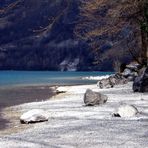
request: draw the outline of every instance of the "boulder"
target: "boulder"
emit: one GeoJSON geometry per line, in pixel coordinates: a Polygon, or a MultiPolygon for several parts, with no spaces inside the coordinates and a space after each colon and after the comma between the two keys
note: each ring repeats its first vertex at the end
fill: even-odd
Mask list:
{"type": "Polygon", "coordinates": [[[109,77],[110,82],[114,87],[114,85],[125,84],[124,81],[125,78],[118,73],[117,73],[113,76],[109,77]]]}
{"type": "Polygon", "coordinates": [[[111,83],[109,78],[105,79],[103,79],[99,81],[98,80],[97,86],[102,89],[105,88],[112,88],[114,85],[111,83]]]}
{"type": "Polygon", "coordinates": [[[127,68],[123,71],[122,75],[126,77],[128,77],[132,72],[132,70],[128,68],[127,68]]]}
{"type": "Polygon", "coordinates": [[[112,87],[115,85],[116,85],[116,78],[113,76],[111,76],[108,78],[112,87]]]}
{"type": "Polygon", "coordinates": [[[139,73],[138,77],[135,78],[133,85],[133,91],[136,92],[148,92],[148,67],[146,68],[142,68],[139,73]]]}
{"type": "Polygon", "coordinates": [[[126,65],[126,69],[127,68],[133,71],[138,71],[140,69],[141,65],[139,63],[135,62],[131,62],[130,64],[126,65]]]}
{"type": "Polygon", "coordinates": [[[121,85],[129,83],[128,82],[128,81],[122,74],[118,73],[117,72],[114,76],[114,77],[116,81],[115,80],[115,85],[121,85]]]}
{"type": "Polygon", "coordinates": [[[68,91],[68,88],[66,87],[61,87],[63,86],[59,87],[56,89],[56,93],[64,93],[68,91]]]}
{"type": "Polygon", "coordinates": [[[102,89],[103,88],[111,88],[115,86],[116,85],[122,85],[127,83],[128,82],[127,79],[122,76],[122,74],[118,73],[117,73],[116,74],[109,77],[110,78],[103,79],[99,81],[98,80],[97,86],[102,89]]]}
{"type": "Polygon", "coordinates": [[[122,75],[130,81],[134,81],[135,77],[139,76],[138,75],[138,72],[132,69],[128,68],[127,68],[123,71],[122,75]]]}
{"type": "Polygon", "coordinates": [[[108,97],[107,96],[102,94],[98,92],[95,92],[90,89],[87,89],[84,95],[84,102],[86,106],[91,106],[103,104],[107,101],[108,97]]]}
{"type": "Polygon", "coordinates": [[[113,116],[116,117],[133,117],[138,113],[138,109],[134,106],[132,105],[121,105],[117,110],[117,112],[113,113],[113,116]]]}
{"type": "Polygon", "coordinates": [[[139,64],[135,62],[131,62],[130,64],[126,65],[126,67],[122,73],[123,76],[127,79],[129,80],[127,81],[134,81],[134,79],[138,76],[138,72],[141,66],[140,64],[139,66],[139,64]]]}
{"type": "Polygon", "coordinates": [[[33,109],[25,113],[20,117],[20,121],[22,124],[26,124],[39,122],[48,121],[49,116],[48,113],[41,109],[33,109]]]}

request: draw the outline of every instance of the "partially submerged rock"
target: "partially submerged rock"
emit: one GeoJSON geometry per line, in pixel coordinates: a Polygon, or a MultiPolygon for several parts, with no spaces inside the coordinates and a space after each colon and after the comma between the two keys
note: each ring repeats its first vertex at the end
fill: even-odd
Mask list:
{"type": "Polygon", "coordinates": [[[95,92],[90,89],[87,89],[84,95],[84,102],[86,106],[92,106],[96,105],[103,104],[107,101],[108,97],[107,96],[102,94],[98,92],[95,92]]]}
{"type": "Polygon", "coordinates": [[[132,105],[122,105],[118,108],[117,112],[113,113],[113,116],[116,117],[133,117],[138,113],[138,109],[134,106],[132,105]]]}
{"type": "Polygon", "coordinates": [[[22,124],[26,124],[39,122],[48,121],[49,116],[48,113],[41,109],[33,109],[25,113],[20,117],[20,121],[22,124]]]}

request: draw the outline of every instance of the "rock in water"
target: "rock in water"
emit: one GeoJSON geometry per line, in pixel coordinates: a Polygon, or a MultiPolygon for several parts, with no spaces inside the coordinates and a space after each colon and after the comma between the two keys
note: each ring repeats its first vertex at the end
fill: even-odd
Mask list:
{"type": "Polygon", "coordinates": [[[92,106],[102,104],[106,102],[108,98],[107,96],[102,94],[98,92],[95,92],[90,89],[87,89],[84,95],[84,102],[86,105],[87,106],[92,106]]]}
{"type": "Polygon", "coordinates": [[[135,106],[131,105],[123,105],[119,107],[116,113],[113,113],[113,116],[118,117],[134,117],[138,112],[138,110],[135,106]]]}
{"type": "Polygon", "coordinates": [[[33,109],[23,114],[20,118],[20,122],[23,124],[24,122],[24,124],[33,123],[39,122],[48,121],[48,117],[49,117],[47,113],[48,112],[43,111],[45,110],[39,109],[33,109]]]}

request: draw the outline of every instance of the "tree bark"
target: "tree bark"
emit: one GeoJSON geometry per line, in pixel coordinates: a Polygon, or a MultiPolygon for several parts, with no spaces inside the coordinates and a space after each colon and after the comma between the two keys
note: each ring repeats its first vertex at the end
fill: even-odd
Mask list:
{"type": "Polygon", "coordinates": [[[142,37],[141,41],[142,39],[142,44],[141,57],[141,63],[143,63],[143,65],[148,65],[148,33],[143,30],[141,30],[141,39],[142,37]]]}
{"type": "Polygon", "coordinates": [[[143,12],[142,10],[143,14],[142,12],[143,22],[141,23],[143,23],[141,27],[141,37],[142,45],[141,56],[141,60],[144,65],[148,66],[148,29],[147,31],[148,23],[148,13],[147,15],[148,11],[148,4],[147,0],[143,1],[143,12]]]}

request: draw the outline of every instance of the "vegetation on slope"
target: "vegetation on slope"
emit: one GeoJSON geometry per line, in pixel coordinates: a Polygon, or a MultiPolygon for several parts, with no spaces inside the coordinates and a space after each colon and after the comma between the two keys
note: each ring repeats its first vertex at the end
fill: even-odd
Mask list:
{"type": "MultiPolygon", "coordinates": [[[[121,63],[129,61],[138,56],[142,46],[146,50],[146,40],[141,40],[141,31],[138,23],[134,18],[142,20],[141,15],[141,9],[143,10],[142,0],[139,1],[135,0],[124,0],[120,1],[104,0],[56,0],[4,0],[0,5],[0,69],[17,69],[40,70],[42,69],[47,70],[60,70],[60,64],[64,61],[71,63],[77,59],[79,59],[79,63],[77,66],[77,70],[113,70],[113,68],[117,70],[121,63]],[[145,47],[141,45],[145,43],[145,47]]],[[[144,14],[144,20],[141,24],[141,28],[145,28],[146,18],[144,14]]],[[[144,58],[145,52],[141,53],[144,58]]],[[[143,36],[147,36],[144,32],[143,36]]]]}

